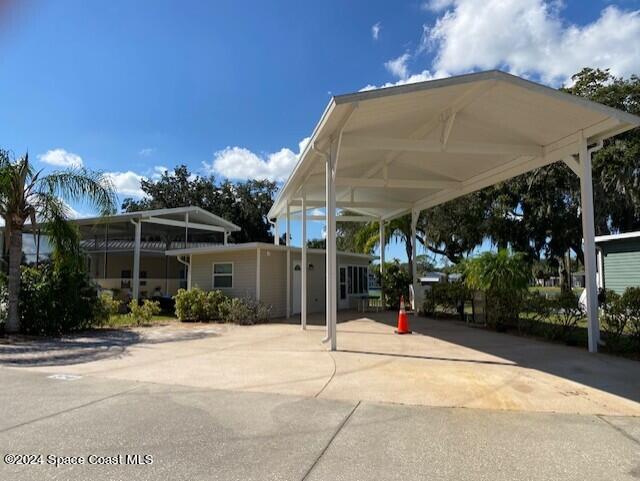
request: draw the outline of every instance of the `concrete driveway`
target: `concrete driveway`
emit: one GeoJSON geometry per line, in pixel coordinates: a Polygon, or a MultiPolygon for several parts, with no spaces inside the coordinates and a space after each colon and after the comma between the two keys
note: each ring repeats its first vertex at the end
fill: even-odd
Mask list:
{"type": "Polygon", "coordinates": [[[371,316],[367,319],[347,314],[339,326],[339,352],[329,354],[319,342],[324,333],[320,325],[303,332],[294,324],[279,324],[249,327],[173,324],[156,328],[102,333],[51,341],[0,344],[0,407],[0,444],[3,456],[21,454],[42,455],[42,463],[16,465],[10,459],[0,463],[0,479],[22,480],[75,479],[272,480],[576,480],[595,479],[632,480],[640,478],[640,420],[638,414],[638,364],[559,346],[467,328],[456,323],[422,320],[414,322],[415,335],[393,336],[390,316],[371,316]],[[70,456],[84,459],[86,464],[54,466],[48,462],[70,456]],[[152,464],[126,464],[135,453],[152,464]],[[109,459],[117,464],[91,464],[109,459]]]}
{"type": "Polygon", "coordinates": [[[62,341],[40,342],[0,346],[0,362],[32,371],[75,374],[112,379],[250,392],[274,393],[336,400],[382,402],[429,406],[474,408],[538,412],[616,415],[640,415],[640,365],[636,362],[605,355],[592,355],[584,350],[466,327],[458,322],[412,318],[414,335],[398,336],[393,333],[393,315],[388,313],[359,316],[354,313],[343,313],[338,329],[338,352],[330,353],[320,341],[324,333],[322,325],[312,325],[304,332],[295,324],[273,324],[253,326],[173,324],[157,328],[110,332],[86,337],[75,337],[62,341]]]}

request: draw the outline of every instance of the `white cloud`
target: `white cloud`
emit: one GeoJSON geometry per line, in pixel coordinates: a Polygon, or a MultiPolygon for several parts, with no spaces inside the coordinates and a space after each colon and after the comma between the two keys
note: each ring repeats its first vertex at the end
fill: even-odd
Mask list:
{"type": "Polygon", "coordinates": [[[82,158],[78,155],[67,151],[61,148],[50,150],[43,154],[38,155],[38,159],[42,162],[53,166],[71,168],[78,168],[83,166],[82,158]]]}
{"type": "Polygon", "coordinates": [[[143,156],[149,156],[154,153],[156,149],[151,147],[147,147],[140,150],[139,149],[138,155],[143,156]]]}
{"type": "Polygon", "coordinates": [[[409,72],[407,63],[411,56],[409,53],[404,53],[398,57],[385,62],[384,66],[391,74],[402,79],[408,78],[409,72]]]}
{"type": "Polygon", "coordinates": [[[310,138],[306,138],[299,142],[299,150],[297,154],[288,148],[283,148],[277,152],[262,156],[242,147],[227,147],[215,153],[211,164],[204,163],[205,170],[210,173],[219,174],[232,179],[267,179],[275,181],[284,181],[292,171],[310,138]]]}
{"type": "Polygon", "coordinates": [[[431,0],[425,1],[422,5],[422,9],[435,12],[439,12],[454,5],[455,0],[431,0]]]}
{"type": "Polygon", "coordinates": [[[640,11],[623,11],[613,5],[605,8],[597,20],[582,26],[568,24],[560,18],[561,3],[542,0],[490,0],[483,2],[472,0],[454,0],[448,4],[449,9],[439,18],[429,32],[428,39],[435,50],[433,68],[436,72],[455,74],[481,69],[505,68],[515,74],[523,76],[539,76],[544,82],[556,85],[567,81],[571,75],[587,66],[609,68],[613,74],[627,76],[640,71],[640,58],[636,47],[640,42],[640,11]]]}
{"type": "Polygon", "coordinates": [[[388,82],[382,85],[377,86],[370,84],[359,90],[364,91],[372,90],[380,88],[384,88],[407,84],[420,82],[434,79],[435,78],[440,78],[435,76],[428,70],[423,70],[422,72],[410,75],[407,78],[401,79],[395,82],[388,82]]]}
{"type": "Polygon", "coordinates": [[[118,194],[138,198],[142,198],[145,194],[141,189],[140,182],[146,178],[132,171],[127,171],[125,172],[109,172],[105,174],[113,183],[118,194]]]}
{"type": "MultiPolygon", "coordinates": [[[[385,87],[476,71],[499,68],[521,76],[538,78],[545,83],[556,86],[570,82],[570,77],[585,67],[609,68],[615,76],[629,76],[640,71],[640,58],[636,46],[640,44],[640,10],[625,11],[616,6],[609,6],[602,10],[598,18],[585,25],[570,24],[561,17],[563,2],[559,0],[429,0],[422,4],[423,9],[437,12],[439,16],[433,24],[424,26],[417,48],[385,63],[386,69],[400,80],[381,85],[385,87]],[[433,63],[419,73],[411,73],[408,64],[419,62],[425,52],[433,53],[433,63]]],[[[370,90],[379,87],[368,85],[361,90],[370,90]]]]}
{"type": "Polygon", "coordinates": [[[372,25],[371,29],[371,33],[372,37],[374,40],[378,40],[380,34],[381,28],[381,22],[377,22],[376,24],[372,25]]]}
{"type": "Polygon", "coordinates": [[[159,166],[154,166],[152,172],[150,176],[153,180],[158,180],[166,173],[170,173],[171,171],[170,169],[164,166],[163,166],[157,165],[159,166]]]}

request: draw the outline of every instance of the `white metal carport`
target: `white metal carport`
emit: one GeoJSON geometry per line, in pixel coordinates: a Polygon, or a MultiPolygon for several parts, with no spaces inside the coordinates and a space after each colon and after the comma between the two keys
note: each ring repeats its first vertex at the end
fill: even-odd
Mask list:
{"type": "MultiPolygon", "coordinates": [[[[601,147],[603,140],[640,125],[640,118],[500,71],[490,71],[419,83],[338,96],[331,99],[297,165],[278,196],[269,214],[270,220],[286,217],[287,237],[290,233],[290,217],[301,214],[303,229],[303,257],[306,241],[307,209],[326,207],[327,272],[326,305],[327,336],[331,341],[331,349],[336,350],[336,209],[345,208],[383,222],[408,213],[412,214],[414,257],[416,250],[415,226],[420,211],[429,208],[557,161],[563,161],[580,177],[588,310],[589,351],[596,352],[599,339],[591,161],[591,153],[601,147]]],[[[302,324],[306,322],[306,302],[305,295],[306,263],[303,261],[302,324]]]]}

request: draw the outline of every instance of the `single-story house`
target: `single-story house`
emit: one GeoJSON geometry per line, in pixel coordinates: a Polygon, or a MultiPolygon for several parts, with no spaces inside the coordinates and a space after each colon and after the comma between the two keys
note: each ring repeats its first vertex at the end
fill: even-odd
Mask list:
{"type": "MultiPolygon", "coordinates": [[[[199,287],[204,290],[218,289],[231,297],[247,297],[261,301],[271,306],[274,318],[301,313],[302,266],[302,248],[282,245],[258,242],[235,244],[228,242],[229,234],[239,231],[240,227],[199,207],[185,207],[134,212],[102,217],[77,219],[70,221],[78,226],[90,276],[103,289],[112,291],[123,299],[173,296],[181,288],[199,287]]],[[[357,297],[368,296],[370,281],[369,265],[373,257],[364,254],[338,253],[339,270],[337,282],[339,309],[348,309],[357,306],[357,297]]],[[[324,250],[307,248],[307,286],[308,312],[323,312],[325,305],[325,281],[326,263],[324,250]]],[[[29,263],[35,264],[47,257],[49,248],[45,237],[37,225],[33,228],[26,226],[25,244],[29,263]]]]}
{"type": "MultiPolygon", "coordinates": [[[[154,296],[167,297],[174,295],[178,289],[186,287],[188,274],[184,265],[174,257],[166,255],[166,250],[189,247],[204,247],[228,244],[229,234],[240,231],[240,227],[199,207],[187,206],[176,208],[158,209],[117,214],[109,216],[75,219],[70,221],[77,226],[81,237],[81,245],[87,257],[87,268],[90,276],[102,288],[117,292],[120,298],[145,298],[154,296]]],[[[50,249],[45,235],[41,233],[41,227],[27,224],[25,228],[23,248],[27,263],[35,265],[49,257],[50,249]]]]}
{"type": "MultiPolygon", "coordinates": [[[[301,248],[267,243],[243,243],[223,245],[172,249],[167,251],[167,255],[188,266],[187,288],[200,288],[207,291],[217,289],[232,297],[247,297],[258,300],[272,307],[272,316],[280,317],[299,314],[301,310],[302,268],[302,255],[301,248]],[[288,273],[286,265],[291,266],[288,273]]],[[[338,252],[338,309],[356,308],[358,298],[369,295],[369,265],[372,259],[370,255],[338,252]]],[[[309,313],[323,312],[325,308],[325,275],[326,269],[325,250],[307,248],[307,307],[309,313]]]]}
{"type": "Polygon", "coordinates": [[[598,279],[600,286],[622,294],[627,287],[640,287],[640,231],[626,233],[600,236],[596,236],[595,240],[597,248],[599,274],[598,279]]]}

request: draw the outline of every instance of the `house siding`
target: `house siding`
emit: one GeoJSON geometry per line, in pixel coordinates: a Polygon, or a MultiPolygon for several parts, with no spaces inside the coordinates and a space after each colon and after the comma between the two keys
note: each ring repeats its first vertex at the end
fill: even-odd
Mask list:
{"type": "MultiPolygon", "coordinates": [[[[260,249],[261,268],[260,269],[261,280],[260,287],[260,301],[272,307],[272,317],[282,317],[286,315],[286,252],[263,249],[260,249]]],[[[255,251],[251,251],[250,255],[257,259],[255,251]]]]}
{"type": "Polygon", "coordinates": [[[623,239],[600,244],[604,257],[604,283],[606,288],[622,294],[627,287],[636,287],[640,286],[640,239],[623,239]]]}
{"type": "MultiPolygon", "coordinates": [[[[213,262],[234,262],[234,288],[221,290],[228,295],[235,297],[256,297],[257,253],[255,249],[223,253],[192,255],[192,287],[198,287],[204,290],[212,290],[213,262]]],[[[272,307],[272,316],[276,318],[286,316],[286,303],[287,255],[285,250],[260,247],[260,300],[272,307]]],[[[308,263],[314,267],[308,269],[307,296],[308,313],[325,312],[325,287],[326,269],[325,254],[309,253],[307,254],[308,263]]],[[[338,255],[338,265],[355,265],[368,266],[370,260],[360,257],[342,254],[338,255]]],[[[301,262],[301,254],[299,249],[291,252],[291,305],[293,309],[293,297],[295,290],[293,284],[295,266],[301,262]]]]}
{"type": "Polygon", "coordinates": [[[219,289],[225,294],[232,297],[248,297],[255,298],[256,294],[256,251],[247,251],[225,252],[210,254],[200,254],[192,256],[192,265],[191,284],[192,288],[197,287],[204,290],[209,291],[213,289],[213,263],[233,262],[233,287],[229,288],[219,289]]]}

